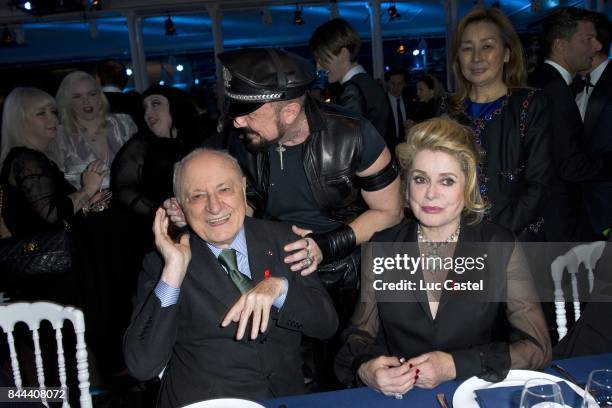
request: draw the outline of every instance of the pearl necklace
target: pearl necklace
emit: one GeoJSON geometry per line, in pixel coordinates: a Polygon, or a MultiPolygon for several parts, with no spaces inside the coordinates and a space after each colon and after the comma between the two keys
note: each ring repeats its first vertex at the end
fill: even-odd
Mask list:
{"type": "Polygon", "coordinates": [[[426,244],[431,256],[439,256],[438,250],[441,248],[447,247],[451,243],[457,242],[460,232],[460,226],[444,241],[433,241],[426,239],[421,228],[420,223],[417,227],[417,236],[418,242],[426,244]]]}

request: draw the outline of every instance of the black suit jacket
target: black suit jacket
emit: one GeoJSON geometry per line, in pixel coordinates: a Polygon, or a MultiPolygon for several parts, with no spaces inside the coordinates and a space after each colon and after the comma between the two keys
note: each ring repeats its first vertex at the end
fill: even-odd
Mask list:
{"type": "MultiPolygon", "coordinates": [[[[394,137],[393,142],[396,145],[404,141],[405,139],[405,132],[403,124],[403,120],[399,125],[399,132],[398,134],[395,119],[394,106],[391,106],[397,104],[396,98],[387,92],[386,94],[389,105],[389,113],[391,117],[391,124],[394,137]]],[[[409,102],[403,92],[400,98],[400,103],[403,104],[406,115],[404,120],[410,119],[409,102]]]]}
{"type": "MultiPolygon", "coordinates": [[[[605,153],[612,154],[612,64],[609,62],[595,86],[589,99],[584,120],[584,134],[586,147],[589,154],[593,155],[605,153]]],[[[612,202],[612,182],[592,182],[584,185],[584,198],[592,233],[596,236],[600,236],[603,230],[612,226],[612,212],[609,207],[612,202]]]]}
{"type": "Polygon", "coordinates": [[[124,113],[130,115],[138,127],[141,132],[147,129],[144,118],[143,100],[139,93],[133,92],[126,93],[120,92],[104,92],[105,95],[110,105],[111,113],[124,113]]]}
{"type": "MultiPolygon", "coordinates": [[[[521,241],[534,241],[543,240],[541,231],[542,219],[546,230],[549,222],[545,212],[554,175],[554,169],[551,159],[551,141],[549,107],[547,99],[540,91],[529,88],[510,88],[508,96],[501,109],[493,113],[490,119],[485,121],[480,143],[486,154],[481,160],[480,169],[485,176],[481,187],[492,206],[487,216],[492,221],[514,232],[521,241]]],[[[473,126],[474,120],[466,110],[450,112],[452,118],[467,126],[473,126]]],[[[443,106],[447,106],[445,97],[443,106]]]]}
{"type": "Polygon", "coordinates": [[[552,122],[551,128],[553,151],[553,159],[558,177],[552,185],[552,195],[547,213],[550,222],[546,222],[546,233],[548,241],[579,241],[591,237],[587,230],[588,224],[582,203],[582,197],[581,184],[588,181],[612,180],[612,157],[598,156],[591,156],[587,154],[583,133],[583,126],[581,116],[570,88],[556,68],[544,62],[530,77],[530,84],[535,87],[541,88],[548,99],[551,112],[552,122]]]}
{"type": "Polygon", "coordinates": [[[230,397],[261,399],[304,392],[300,347],[302,334],[318,338],[332,337],[339,321],[330,299],[315,273],[305,277],[290,271],[283,261],[284,245],[296,239],[287,225],[246,217],[245,231],[253,282],[255,285],[264,278],[264,270],[268,268],[273,276],[285,276],[289,282],[287,299],[279,312],[274,307],[268,330],[255,340],[235,340],[237,325],[233,323],[225,328],[219,326],[226,313],[241,295],[204,241],[192,233],[190,240],[192,256],[177,304],[164,308],[153,291],[160,277],[163,262],[157,253],[149,254],[145,259],[137,293],[132,321],[126,333],[124,347],[127,366],[133,376],[143,380],[155,377],[165,368],[158,400],[159,407],[174,407],[216,397],[230,397]]]}

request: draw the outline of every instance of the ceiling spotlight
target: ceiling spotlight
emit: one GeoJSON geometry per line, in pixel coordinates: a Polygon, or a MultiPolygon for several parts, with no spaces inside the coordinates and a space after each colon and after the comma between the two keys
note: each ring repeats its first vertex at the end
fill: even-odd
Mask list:
{"type": "Polygon", "coordinates": [[[397,11],[397,9],[394,2],[392,5],[388,7],[387,11],[389,16],[389,21],[393,21],[401,18],[401,14],[397,11]]]}
{"type": "Polygon", "coordinates": [[[294,19],[293,24],[300,26],[305,24],[306,23],[304,19],[302,17],[303,8],[299,6],[296,3],[296,9],[294,13],[294,19]]]}
{"type": "Polygon", "coordinates": [[[165,81],[164,80],[160,80],[159,83],[159,85],[164,86],[165,85],[165,81]]]}
{"type": "Polygon", "coordinates": [[[414,57],[415,56],[417,56],[421,53],[420,52],[418,49],[414,49],[412,53],[414,57]]]}
{"type": "Polygon", "coordinates": [[[132,76],[133,72],[131,68],[126,68],[126,75],[128,76],[132,76]]]}
{"type": "Polygon", "coordinates": [[[178,33],[175,28],[174,25],[173,21],[170,15],[169,14],[167,18],[165,21],[165,35],[168,36],[177,35],[178,33]]]}
{"type": "Polygon", "coordinates": [[[184,66],[182,64],[178,64],[176,67],[176,69],[178,72],[182,72],[184,70],[184,66]]]}
{"type": "Polygon", "coordinates": [[[14,41],[14,37],[12,33],[9,29],[8,27],[5,27],[1,35],[0,40],[1,44],[4,46],[8,46],[12,45],[14,41]]]}
{"type": "Polygon", "coordinates": [[[102,8],[102,0],[91,0],[90,9],[91,10],[101,10],[102,8]]]}
{"type": "Polygon", "coordinates": [[[32,6],[31,2],[28,1],[24,3],[23,7],[25,10],[30,11],[32,10],[32,6]]]}

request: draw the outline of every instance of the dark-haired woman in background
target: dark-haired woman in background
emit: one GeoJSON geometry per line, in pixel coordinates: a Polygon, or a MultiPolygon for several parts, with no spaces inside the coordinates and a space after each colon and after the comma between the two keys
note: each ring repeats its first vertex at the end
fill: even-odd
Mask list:
{"type": "Polygon", "coordinates": [[[443,98],[442,110],[461,123],[472,127],[480,153],[478,174],[481,194],[491,205],[489,219],[513,231],[520,240],[543,240],[544,209],[552,176],[550,118],[546,108],[546,100],[540,91],[525,87],[526,73],[523,51],[520,41],[509,20],[497,8],[479,9],[472,11],[460,21],[451,51],[452,66],[458,83],[457,92],[449,98],[443,98]]]}
{"type": "Polygon", "coordinates": [[[156,210],[165,199],[174,196],[172,179],[174,164],[196,147],[199,147],[203,138],[199,132],[197,111],[186,93],[178,89],[165,86],[153,85],[143,93],[144,117],[147,128],[141,131],[126,143],[118,153],[111,168],[111,181],[114,203],[122,218],[123,272],[115,278],[117,281],[114,306],[115,313],[114,344],[120,353],[122,336],[129,323],[131,304],[130,299],[135,295],[138,272],[140,270],[143,256],[154,248],[151,227],[156,210]]]}
{"type": "Polygon", "coordinates": [[[156,210],[165,199],[173,196],[172,177],[174,164],[195,147],[199,147],[203,138],[199,133],[197,111],[186,93],[175,88],[155,84],[143,93],[143,101],[145,112],[145,122],[148,128],[140,132],[124,145],[116,157],[111,171],[113,194],[115,199],[132,213],[146,218],[146,230],[150,234],[150,226],[156,210]]]}
{"type": "Polygon", "coordinates": [[[431,118],[436,117],[438,114],[440,101],[444,92],[441,84],[433,75],[424,75],[417,80],[416,85],[417,104],[415,106],[414,110],[410,115],[410,120],[414,123],[419,123],[431,118]]]}

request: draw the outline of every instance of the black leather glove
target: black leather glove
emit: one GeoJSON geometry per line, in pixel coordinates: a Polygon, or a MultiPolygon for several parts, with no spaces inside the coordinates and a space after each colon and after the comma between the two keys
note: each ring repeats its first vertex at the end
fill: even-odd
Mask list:
{"type": "Polygon", "coordinates": [[[312,233],[307,235],[307,237],[311,238],[318,244],[323,256],[323,263],[339,260],[350,254],[356,247],[356,237],[354,232],[350,226],[345,225],[335,230],[327,233],[321,234],[312,233]]]}

